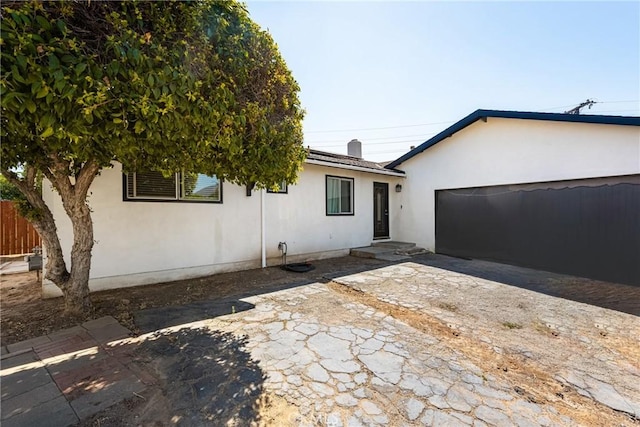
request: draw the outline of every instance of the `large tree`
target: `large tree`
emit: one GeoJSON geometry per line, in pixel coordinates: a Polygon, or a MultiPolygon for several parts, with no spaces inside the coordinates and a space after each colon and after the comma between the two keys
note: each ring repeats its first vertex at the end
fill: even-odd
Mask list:
{"type": "Polygon", "coordinates": [[[30,218],[42,238],[48,255],[45,276],[63,290],[66,311],[85,313],[91,308],[88,283],[93,243],[93,226],[87,196],[94,179],[101,171],[119,161],[125,171],[154,170],[169,174],[181,171],[214,174],[227,182],[272,187],[281,181],[294,182],[305,156],[301,127],[303,114],[298,97],[299,89],[271,37],[252,22],[242,4],[226,1],[101,2],[97,1],[15,2],[2,1],[1,32],[1,173],[26,196],[32,211],[30,218]],[[73,233],[70,268],[66,266],[52,213],[43,200],[37,177],[41,174],[53,185],[72,223],[73,233]]]}

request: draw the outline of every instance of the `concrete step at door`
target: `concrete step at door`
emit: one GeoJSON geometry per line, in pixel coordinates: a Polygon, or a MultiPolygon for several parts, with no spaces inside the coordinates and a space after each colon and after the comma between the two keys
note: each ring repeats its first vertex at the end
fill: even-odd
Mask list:
{"type": "Polygon", "coordinates": [[[350,254],[357,257],[378,259],[388,261],[400,261],[409,259],[413,255],[421,254],[428,252],[423,248],[416,247],[415,243],[390,241],[384,242],[375,242],[371,245],[366,247],[353,248],[350,250],[350,254]]]}
{"type": "Polygon", "coordinates": [[[383,241],[379,242],[373,242],[371,246],[387,248],[396,250],[403,249],[407,249],[415,247],[417,245],[414,243],[409,242],[391,241],[383,241]]]}

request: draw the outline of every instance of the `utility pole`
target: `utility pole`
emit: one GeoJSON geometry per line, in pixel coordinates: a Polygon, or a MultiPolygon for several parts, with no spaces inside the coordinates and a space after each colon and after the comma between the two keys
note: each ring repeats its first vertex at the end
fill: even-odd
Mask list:
{"type": "Polygon", "coordinates": [[[566,111],[565,110],[565,114],[572,114],[579,115],[582,108],[587,107],[590,109],[597,102],[592,100],[588,99],[584,102],[583,102],[577,106],[570,110],[566,111]]]}

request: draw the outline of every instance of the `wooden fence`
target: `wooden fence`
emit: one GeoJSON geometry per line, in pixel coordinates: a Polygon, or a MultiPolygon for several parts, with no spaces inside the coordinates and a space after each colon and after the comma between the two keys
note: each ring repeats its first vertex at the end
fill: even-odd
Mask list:
{"type": "Polygon", "coordinates": [[[10,255],[30,253],[34,247],[42,245],[40,237],[31,224],[25,219],[19,215],[11,201],[0,201],[0,255],[10,255]]]}

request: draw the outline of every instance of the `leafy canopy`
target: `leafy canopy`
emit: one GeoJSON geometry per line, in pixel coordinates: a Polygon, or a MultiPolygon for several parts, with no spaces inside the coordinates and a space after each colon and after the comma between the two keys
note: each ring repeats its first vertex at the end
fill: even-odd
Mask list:
{"type": "Polygon", "coordinates": [[[2,175],[0,175],[0,200],[14,200],[22,198],[22,193],[13,185],[2,175]]]}
{"type": "Polygon", "coordinates": [[[235,2],[204,0],[200,1],[54,2],[3,2],[0,41],[2,48],[0,89],[2,113],[1,150],[3,168],[9,169],[28,164],[40,170],[52,167],[52,154],[69,163],[68,174],[72,175],[84,163],[91,160],[106,168],[115,160],[121,162],[126,170],[157,170],[167,174],[181,170],[212,174],[231,182],[271,187],[284,180],[294,182],[304,157],[301,126],[303,114],[297,94],[299,89],[271,37],[252,22],[243,6],[235,2]]]}

